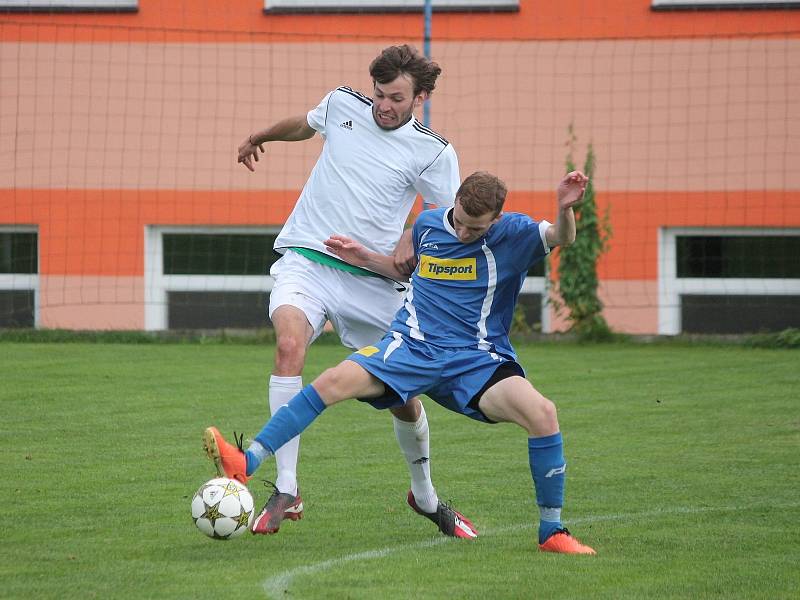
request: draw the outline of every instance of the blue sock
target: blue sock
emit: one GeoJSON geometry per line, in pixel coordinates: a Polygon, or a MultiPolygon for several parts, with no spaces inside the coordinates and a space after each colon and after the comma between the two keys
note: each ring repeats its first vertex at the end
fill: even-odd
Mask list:
{"type": "Polygon", "coordinates": [[[326,407],[316,390],[310,384],[305,387],[284,406],[275,412],[259,433],[246,453],[247,463],[247,474],[251,475],[267,456],[274,455],[275,451],[308,427],[326,407]]]}
{"type": "Polygon", "coordinates": [[[541,544],[557,530],[562,527],[561,520],[561,509],[563,505],[565,476],[566,465],[563,453],[563,444],[561,432],[549,436],[529,438],[528,442],[530,466],[536,494],[537,504],[540,508],[539,543],[541,544]]]}
{"type": "Polygon", "coordinates": [[[245,453],[246,463],[246,472],[247,476],[251,476],[265,459],[274,454],[256,441],[253,441],[245,453]]]}

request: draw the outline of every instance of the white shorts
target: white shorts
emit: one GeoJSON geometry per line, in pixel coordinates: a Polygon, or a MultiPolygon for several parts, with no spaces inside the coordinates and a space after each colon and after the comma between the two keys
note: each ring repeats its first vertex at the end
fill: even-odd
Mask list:
{"type": "Polygon", "coordinates": [[[272,265],[270,274],[275,280],[270,296],[268,313],[271,318],[277,308],[284,305],[290,305],[302,310],[313,330],[312,341],[320,335],[327,320],[330,320],[343,345],[355,349],[376,343],[383,337],[403,301],[404,293],[396,290],[397,284],[382,278],[357,275],[314,262],[295,252],[287,251],[285,255],[272,265]]]}

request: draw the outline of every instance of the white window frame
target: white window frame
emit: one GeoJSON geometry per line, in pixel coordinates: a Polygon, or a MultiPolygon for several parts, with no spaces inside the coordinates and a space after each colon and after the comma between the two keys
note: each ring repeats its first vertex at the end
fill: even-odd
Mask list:
{"type": "Polygon", "coordinates": [[[185,226],[157,226],[147,225],[145,229],[145,330],[150,331],[168,330],[168,292],[189,292],[193,291],[214,292],[271,292],[275,280],[266,273],[262,275],[164,275],[163,270],[163,234],[209,234],[213,235],[228,234],[254,234],[275,235],[280,231],[280,227],[207,227],[185,226]]]}
{"type": "Polygon", "coordinates": [[[0,12],[12,11],[17,12],[138,12],[138,0],[0,0],[0,12]]]}
{"type": "MultiPolygon", "coordinates": [[[[425,0],[264,0],[264,13],[297,12],[382,12],[421,11],[425,5],[425,0]]],[[[519,0],[432,0],[432,8],[437,11],[519,11],[519,0]]]]}
{"type": "Polygon", "coordinates": [[[0,225],[0,233],[35,233],[37,237],[37,273],[33,274],[24,274],[0,273],[0,290],[7,291],[25,291],[32,290],[34,294],[34,327],[38,329],[40,321],[40,302],[39,295],[40,283],[39,285],[40,255],[39,232],[37,226],[29,225],[0,225]]]}
{"type": "Polygon", "coordinates": [[[659,257],[658,291],[659,295],[658,316],[658,333],[664,335],[676,335],[682,332],[680,296],[685,294],[700,295],[800,295],[800,279],[786,278],[677,278],[677,258],[676,237],[681,236],[735,236],[739,237],[760,236],[800,236],[800,228],[749,228],[741,227],[719,228],[683,227],[681,228],[660,228],[658,237],[659,257]]]}
{"type": "Polygon", "coordinates": [[[739,9],[768,9],[772,10],[779,9],[800,7],[800,0],[686,0],[651,0],[651,8],[654,10],[700,10],[739,9]]]}

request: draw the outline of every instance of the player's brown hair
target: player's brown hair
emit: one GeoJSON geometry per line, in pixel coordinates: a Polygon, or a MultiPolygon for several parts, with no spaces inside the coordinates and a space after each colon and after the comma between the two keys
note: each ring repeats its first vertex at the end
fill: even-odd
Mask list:
{"type": "Polygon", "coordinates": [[[479,171],[470,175],[463,181],[456,194],[456,198],[460,203],[462,208],[466,214],[472,217],[480,217],[491,212],[494,218],[501,212],[507,195],[507,188],[504,182],[496,176],[487,172],[479,171]]]}
{"type": "Polygon", "coordinates": [[[442,70],[439,65],[422,55],[412,46],[405,44],[403,45],[386,47],[370,64],[369,71],[374,83],[387,84],[393,81],[402,74],[406,74],[411,77],[414,85],[414,95],[416,96],[423,91],[432,93],[435,87],[436,80],[442,70]]]}

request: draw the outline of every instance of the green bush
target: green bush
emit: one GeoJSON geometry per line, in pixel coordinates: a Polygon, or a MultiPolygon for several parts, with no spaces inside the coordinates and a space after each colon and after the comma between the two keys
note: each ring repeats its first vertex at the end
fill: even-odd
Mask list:
{"type": "MultiPolygon", "coordinates": [[[[576,239],[572,246],[561,248],[557,282],[552,283],[557,297],[551,301],[559,314],[565,310],[567,319],[570,323],[570,331],[577,334],[581,340],[602,341],[615,337],[602,314],[603,305],[598,296],[597,261],[607,249],[611,234],[608,208],[602,217],[598,217],[593,178],[595,172],[596,160],[592,145],[589,144],[583,171],[589,180],[582,203],[574,209],[577,233],[576,239]]],[[[567,173],[576,169],[573,153],[577,139],[571,124],[569,130],[568,154],[566,160],[567,173]]]]}
{"type": "Polygon", "coordinates": [[[746,345],[753,347],[768,348],[800,348],[800,329],[789,328],[779,332],[775,333],[752,335],[746,341],[746,345]]]}

